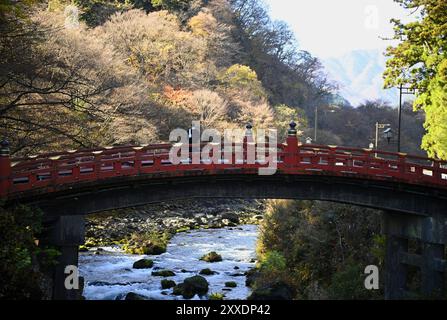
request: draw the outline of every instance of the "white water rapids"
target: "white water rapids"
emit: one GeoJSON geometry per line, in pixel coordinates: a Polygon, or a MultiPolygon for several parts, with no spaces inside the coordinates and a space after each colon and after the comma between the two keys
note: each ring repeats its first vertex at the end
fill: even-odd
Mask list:
{"type": "MultiPolygon", "coordinates": [[[[206,230],[197,230],[176,234],[171,240],[165,253],[159,256],[129,255],[122,252],[119,247],[103,247],[104,251],[97,255],[92,251],[80,254],[79,263],[80,275],[85,278],[85,286],[83,295],[90,300],[106,300],[123,299],[128,292],[133,292],[145,296],[149,299],[165,300],[183,298],[172,295],[172,289],[162,290],[160,281],[165,278],[152,276],[151,272],[157,270],[170,270],[175,272],[176,276],[167,278],[173,280],[178,284],[188,277],[196,275],[203,269],[208,268],[219,274],[208,276],[204,276],[209,283],[209,293],[225,293],[225,299],[246,299],[251,290],[245,286],[245,272],[254,267],[255,250],[258,233],[257,225],[246,225],[233,228],[206,230]],[[138,270],[132,268],[133,262],[143,258],[148,258],[154,261],[154,268],[138,270]],[[214,250],[222,256],[223,262],[209,263],[199,260],[201,256],[214,250]],[[232,281],[238,283],[236,288],[225,288],[225,282],[232,281]]],[[[199,299],[197,295],[194,299],[199,299]]]]}

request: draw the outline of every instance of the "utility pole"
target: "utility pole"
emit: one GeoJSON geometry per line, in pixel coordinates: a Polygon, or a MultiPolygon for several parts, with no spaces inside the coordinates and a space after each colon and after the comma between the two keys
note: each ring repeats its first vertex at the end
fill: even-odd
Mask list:
{"type": "Polygon", "coordinates": [[[376,126],[375,139],[375,148],[377,151],[378,147],[378,142],[379,128],[379,124],[380,123],[376,122],[376,126]]]}
{"type": "Polygon", "coordinates": [[[315,130],[314,135],[314,143],[317,143],[317,137],[318,121],[318,106],[316,106],[315,109],[315,122],[314,126],[315,130]]]}
{"type": "Polygon", "coordinates": [[[399,98],[398,119],[398,131],[397,146],[398,152],[401,152],[401,131],[402,117],[402,113],[403,95],[414,95],[416,94],[416,90],[422,91],[423,90],[417,88],[405,87],[404,87],[402,83],[399,88],[399,98]]]}
{"type": "Polygon", "coordinates": [[[401,83],[399,90],[400,91],[399,100],[398,119],[398,142],[397,140],[398,148],[398,153],[402,152],[401,151],[401,131],[402,113],[402,94],[403,86],[401,83]]]}

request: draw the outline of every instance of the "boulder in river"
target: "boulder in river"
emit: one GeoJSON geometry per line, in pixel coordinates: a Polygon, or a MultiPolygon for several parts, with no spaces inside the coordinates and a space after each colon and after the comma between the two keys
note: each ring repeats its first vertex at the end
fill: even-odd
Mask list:
{"type": "Polygon", "coordinates": [[[125,300],[147,300],[147,297],[137,294],[133,292],[129,292],[129,294],[128,292],[125,298],[125,300]]]}
{"type": "Polygon", "coordinates": [[[133,268],[136,269],[148,269],[153,267],[153,260],[147,259],[142,259],[135,262],[134,261],[133,268]]]}
{"type": "Polygon", "coordinates": [[[237,283],[233,281],[228,281],[230,282],[225,282],[225,287],[229,288],[233,288],[237,287],[237,283]]]}
{"type": "Polygon", "coordinates": [[[202,269],[199,273],[201,275],[213,275],[217,274],[217,272],[210,270],[212,269],[207,268],[206,269],[202,269]]]}
{"type": "Polygon", "coordinates": [[[222,256],[217,253],[213,251],[207,254],[206,254],[199,259],[211,263],[218,262],[222,261],[222,256]]]}
{"type": "Polygon", "coordinates": [[[168,270],[162,270],[160,271],[154,271],[150,274],[153,276],[168,277],[176,276],[174,275],[176,274],[172,271],[168,270]]]}
{"type": "Polygon", "coordinates": [[[239,224],[239,217],[236,213],[230,212],[224,212],[222,215],[222,219],[226,219],[235,224],[239,224]]]}
{"type": "Polygon", "coordinates": [[[182,295],[185,299],[189,299],[193,298],[196,294],[200,296],[206,295],[209,289],[209,285],[207,281],[204,277],[200,276],[193,276],[184,280],[184,282],[174,287],[173,294],[176,295],[182,295]]]}
{"type": "Polygon", "coordinates": [[[166,248],[165,246],[151,243],[146,243],[148,244],[144,245],[141,249],[144,254],[149,255],[160,255],[166,252],[166,248]]]}
{"type": "Polygon", "coordinates": [[[161,285],[162,289],[169,289],[175,287],[176,285],[175,281],[171,280],[164,279],[162,280],[161,281],[161,285]]]}

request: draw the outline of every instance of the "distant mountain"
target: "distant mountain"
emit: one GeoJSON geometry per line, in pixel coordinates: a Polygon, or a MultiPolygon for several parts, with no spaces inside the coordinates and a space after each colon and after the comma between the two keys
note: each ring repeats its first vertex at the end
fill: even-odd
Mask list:
{"type": "Polygon", "coordinates": [[[398,89],[383,89],[383,80],[382,75],[385,69],[385,63],[386,59],[380,50],[374,50],[370,51],[364,50],[356,50],[339,57],[329,58],[322,61],[330,78],[338,83],[339,87],[339,94],[347,100],[355,107],[366,100],[370,100],[381,99],[390,102],[393,106],[398,103],[398,89]]]}

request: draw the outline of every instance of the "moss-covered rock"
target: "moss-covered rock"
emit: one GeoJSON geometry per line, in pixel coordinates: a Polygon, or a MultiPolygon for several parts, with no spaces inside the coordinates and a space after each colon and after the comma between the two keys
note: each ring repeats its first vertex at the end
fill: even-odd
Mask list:
{"type": "Polygon", "coordinates": [[[176,285],[173,290],[173,295],[182,295],[184,299],[189,299],[193,298],[196,294],[200,296],[205,296],[208,291],[209,285],[205,278],[201,276],[193,276],[185,279],[183,283],[176,285]]]}
{"type": "Polygon", "coordinates": [[[136,269],[148,269],[153,267],[153,260],[147,259],[142,259],[135,262],[134,261],[133,268],[136,269]]]}
{"type": "Polygon", "coordinates": [[[205,261],[211,263],[218,262],[222,261],[222,256],[217,253],[213,251],[207,254],[206,254],[200,258],[200,260],[205,261]]]}
{"type": "Polygon", "coordinates": [[[124,251],[131,254],[146,255],[158,255],[162,254],[166,252],[166,246],[164,245],[155,244],[150,242],[148,242],[141,245],[142,246],[134,245],[124,245],[123,247],[124,251]]]}
{"type": "Polygon", "coordinates": [[[173,289],[173,295],[180,296],[180,295],[184,297],[182,298],[189,299],[193,298],[195,294],[193,292],[189,292],[185,290],[185,286],[184,283],[183,283],[176,285],[173,289]]]}
{"type": "Polygon", "coordinates": [[[162,280],[161,281],[161,285],[162,289],[167,289],[174,288],[176,285],[175,281],[171,280],[164,279],[162,280]]]}
{"type": "Polygon", "coordinates": [[[169,233],[165,233],[149,232],[144,234],[132,234],[132,235],[123,246],[123,250],[127,253],[133,254],[148,255],[158,255],[162,254],[166,252],[168,242],[172,235],[169,233]]]}
{"type": "Polygon", "coordinates": [[[196,293],[200,296],[201,296],[205,295],[208,291],[209,287],[209,285],[207,281],[204,277],[200,276],[192,276],[194,277],[186,278],[184,281],[184,285],[189,288],[193,288],[196,293]]]}
{"type": "Polygon", "coordinates": [[[225,287],[232,288],[233,288],[237,287],[237,283],[232,281],[228,281],[230,282],[225,282],[225,287]]]}
{"type": "Polygon", "coordinates": [[[199,273],[201,275],[207,275],[205,276],[213,275],[217,274],[217,272],[210,270],[212,269],[207,268],[206,269],[202,269],[199,273]]]}
{"type": "Polygon", "coordinates": [[[159,271],[154,271],[150,274],[153,276],[166,277],[170,277],[175,276],[175,273],[173,271],[167,270],[163,270],[159,271]]]}

